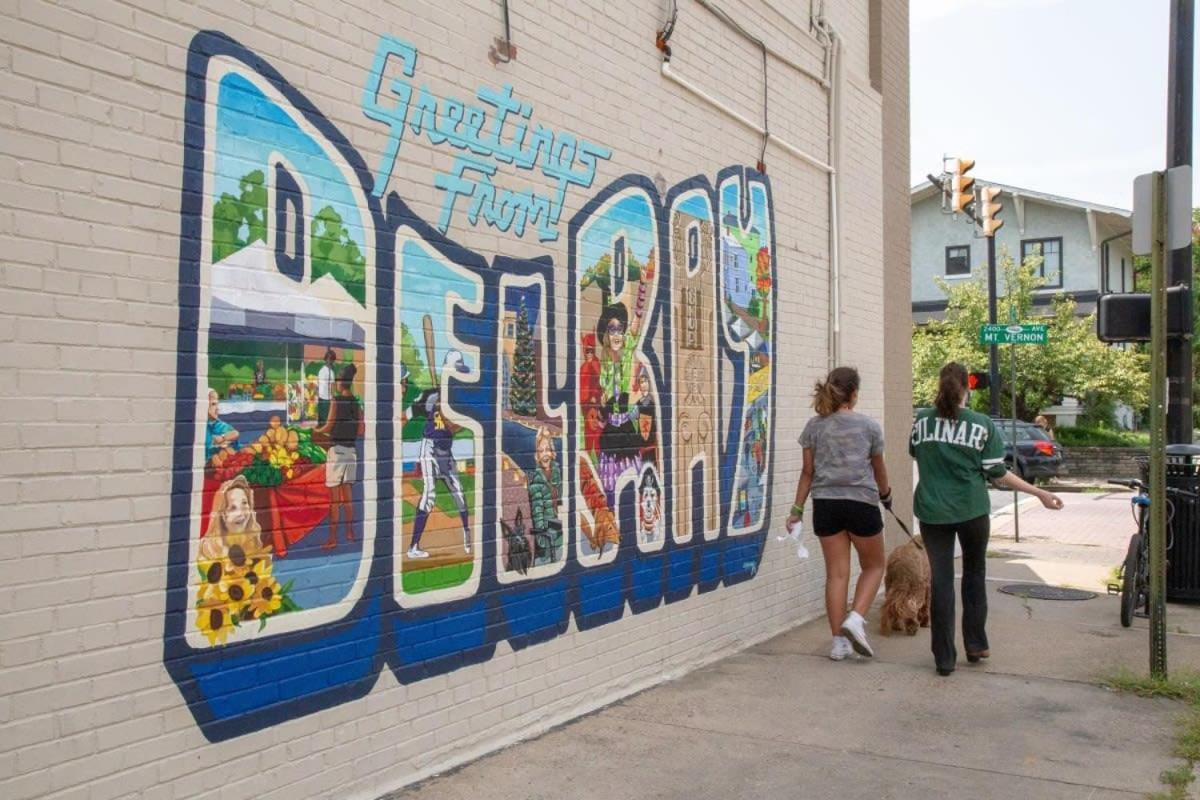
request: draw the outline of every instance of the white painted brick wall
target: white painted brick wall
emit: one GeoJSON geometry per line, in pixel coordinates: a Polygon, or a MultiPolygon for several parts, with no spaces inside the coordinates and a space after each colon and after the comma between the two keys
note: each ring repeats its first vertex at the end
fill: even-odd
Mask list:
{"type": "MultiPolygon", "coordinates": [[[[613,150],[591,190],[568,192],[559,241],[547,244],[467,223],[460,202],[449,237],[485,256],[553,257],[560,302],[565,302],[566,222],[595,191],[628,171],[675,182],[758,160],[760,138],[662,78],[654,38],[665,3],[536,1],[511,4],[516,61],[493,68],[486,51],[502,30],[499,4],[484,0],[353,0],[333,5],[285,0],[0,0],[0,407],[0,798],[232,798],[371,797],[694,668],[821,613],[823,573],[818,559],[801,563],[770,537],[756,578],[583,632],[575,630],[516,652],[503,642],[489,662],[402,686],[386,667],[367,696],[229,740],[209,743],[162,664],[175,383],[180,206],[187,47],[203,28],[225,32],[267,61],[329,117],[374,168],[385,143],[385,129],[361,114],[362,87],[380,34],[394,34],[418,45],[419,79],[440,92],[470,98],[479,85],[510,83],[547,127],[574,131],[613,150]]],[[[907,106],[906,2],[886,1],[885,97],[870,88],[867,0],[826,3],[845,46],[842,180],[844,360],[863,372],[862,409],[887,420],[890,449],[902,449],[905,378],[895,370],[907,332],[907,269],[891,284],[885,277],[885,214],[907,214],[907,106]]],[[[778,271],[778,369],[773,526],[781,528],[799,470],[798,433],[809,415],[808,391],[826,369],[828,305],[828,186],[824,174],[772,146],[765,157],[775,202],[778,271]]],[[[763,76],[759,51],[694,2],[682,0],[671,68],[750,118],[759,118],[763,76]]],[[[825,94],[816,84],[771,58],[768,85],[772,132],[823,158],[829,132],[825,94]]],[[[717,0],[722,7],[788,57],[819,72],[823,50],[809,32],[807,0],[717,0]]],[[[450,151],[407,142],[393,179],[417,213],[436,221],[442,201],[432,177],[450,167],[450,151]]],[[[893,227],[888,259],[908,258],[893,227]]]]}

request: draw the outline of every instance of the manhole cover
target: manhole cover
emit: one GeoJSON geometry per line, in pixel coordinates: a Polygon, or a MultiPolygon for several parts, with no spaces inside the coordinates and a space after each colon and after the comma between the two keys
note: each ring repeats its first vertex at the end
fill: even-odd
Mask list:
{"type": "Polygon", "coordinates": [[[1087,600],[1095,598],[1097,593],[1070,588],[1038,584],[1013,584],[1002,586],[999,591],[1009,594],[1031,599],[1072,601],[1087,600]]]}

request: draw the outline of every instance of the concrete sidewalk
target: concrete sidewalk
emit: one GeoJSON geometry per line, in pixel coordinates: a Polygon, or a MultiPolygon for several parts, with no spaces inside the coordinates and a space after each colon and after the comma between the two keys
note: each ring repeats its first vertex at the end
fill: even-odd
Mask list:
{"type": "MultiPolygon", "coordinates": [[[[1028,600],[994,591],[989,593],[992,658],[981,667],[961,663],[955,675],[941,679],[933,671],[926,630],[914,637],[873,635],[876,659],[837,663],[828,660],[829,631],[822,618],[726,660],[630,698],[549,733],[398,793],[393,798],[433,797],[443,800],[566,798],[923,798],[1134,798],[1159,789],[1158,774],[1175,763],[1168,756],[1177,704],[1116,694],[1095,686],[1096,676],[1120,666],[1145,672],[1148,633],[1144,619],[1128,630],[1119,627],[1117,599],[1103,595],[1079,603],[1028,600]]],[[[1023,508],[1022,545],[1005,540],[1004,523],[997,521],[995,556],[989,563],[991,585],[1069,575],[1103,593],[1094,577],[1107,574],[1131,526],[1117,513],[1125,499],[1076,494],[1058,514],[1023,508]]],[[[1199,608],[1171,605],[1169,655],[1172,666],[1200,664],[1199,608]]]]}

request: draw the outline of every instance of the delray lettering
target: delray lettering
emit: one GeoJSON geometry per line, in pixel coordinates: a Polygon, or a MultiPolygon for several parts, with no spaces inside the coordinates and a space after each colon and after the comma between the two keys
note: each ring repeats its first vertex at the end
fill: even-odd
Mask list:
{"type": "Polygon", "coordinates": [[[385,64],[411,78],[417,50],[389,36],[379,46],[363,109],[392,128],[377,182],[357,148],[272,66],[219,33],[200,32],[189,49],[179,272],[180,329],[163,660],[206,738],[223,740],[365,695],[385,668],[402,684],[422,681],[575,631],[583,632],[756,577],[770,523],[776,344],[775,220],[768,176],[736,165],[661,189],[645,174],[616,175],[566,220],[565,262],[475,251],[441,234],[405,200],[410,186],[386,188],[404,133],[455,146],[460,165],[433,180],[448,197],[439,225],[446,229],[456,197],[471,197],[468,219],[553,238],[566,186],[588,186],[607,149],[528,123],[532,110],[504,89],[478,91],[488,113],[397,80],[389,84],[394,105],[378,104],[385,64]],[[558,197],[497,192],[489,179],[500,163],[540,169],[558,184],[558,197]]]}

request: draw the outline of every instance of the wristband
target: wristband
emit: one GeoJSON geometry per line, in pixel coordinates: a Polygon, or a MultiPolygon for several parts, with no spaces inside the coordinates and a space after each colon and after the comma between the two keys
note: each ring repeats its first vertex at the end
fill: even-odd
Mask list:
{"type": "Polygon", "coordinates": [[[794,504],[791,508],[791,515],[796,516],[802,518],[804,514],[804,505],[798,505],[794,504]]]}
{"type": "Polygon", "coordinates": [[[880,494],[880,500],[885,501],[890,499],[892,495],[891,487],[889,487],[888,492],[880,494]]]}

